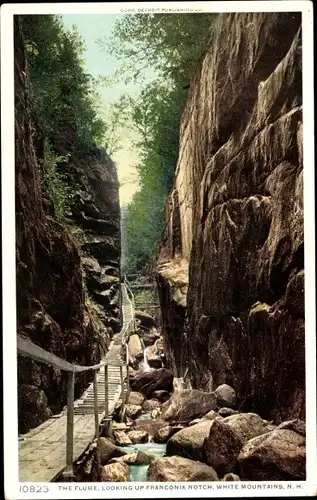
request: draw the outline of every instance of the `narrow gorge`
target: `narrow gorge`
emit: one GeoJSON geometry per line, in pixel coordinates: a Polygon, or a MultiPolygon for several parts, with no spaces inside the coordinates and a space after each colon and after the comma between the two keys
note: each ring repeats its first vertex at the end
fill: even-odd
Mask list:
{"type": "MultiPolygon", "coordinates": [[[[213,27],[204,40],[203,49],[193,57],[189,83],[180,71],[176,76],[175,107],[181,109],[176,141],[169,127],[171,116],[165,113],[167,135],[177,154],[177,161],[169,154],[167,137],[158,133],[160,142],[157,148],[153,137],[163,122],[156,108],[173,110],[174,94],[168,94],[167,86],[149,94],[155,105],[143,95],[132,116],[145,126],[144,143],[154,145],[149,154],[140,146],[144,170],[139,165],[140,189],[127,207],[122,204],[117,161],[106,146],[102,147],[92,134],[88,147],[82,147],[84,133],[91,120],[87,102],[78,98],[88,76],[77,67],[79,83],[72,109],[67,91],[59,96],[64,106],[50,115],[45,106],[45,97],[36,96],[38,81],[46,88],[36,65],[42,63],[30,40],[35,21],[15,17],[15,67],[16,259],[18,336],[73,364],[91,366],[103,360],[123,331],[122,353],[127,346],[127,377],[124,381],[121,368],[120,396],[110,417],[105,410],[105,424],[74,472],[75,482],[302,481],[306,479],[304,261],[302,71],[302,21],[300,12],[222,13],[205,22],[213,27]],[[128,297],[133,313],[133,326],[127,339],[123,323],[122,287],[129,292],[128,297]],[[151,246],[156,232],[160,235],[156,247],[151,246]],[[174,169],[167,170],[167,155],[174,169]],[[154,182],[164,177],[164,187],[154,182]],[[64,208],[63,217],[59,216],[60,202],[64,208]],[[142,225],[140,214],[150,222],[142,225]]],[[[28,433],[61,412],[67,403],[67,373],[47,365],[18,355],[18,387],[19,433],[27,439],[28,433]]],[[[92,370],[76,375],[75,400],[82,398],[94,377],[92,370]]],[[[122,100],[118,108],[124,117],[130,100],[122,100]]],[[[96,129],[101,125],[91,111],[96,129]]],[[[67,36],[60,47],[67,48],[67,36]]]]}

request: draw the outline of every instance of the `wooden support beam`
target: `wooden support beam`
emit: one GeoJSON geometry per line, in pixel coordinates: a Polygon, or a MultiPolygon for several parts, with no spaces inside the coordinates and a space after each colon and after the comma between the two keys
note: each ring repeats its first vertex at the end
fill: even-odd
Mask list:
{"type": "Polygon", "coordinates": [[[121,421],[123,421],[125,407],[124,392],[124,386],[123,371],[123,367],[124,366],[120,365],[120,372],[121,390],[121,400],[122,404],[121,415],[121,421]]]}
{"type": "Polygon", "coordinates": [[[95,369],[94,374],[93,384],[94,400],[94,408],[95,428],[95,437],[98,438],[99,438],[99,424],[98,405],[98,388],[97,373],[95,369]]]}
{"type": "Polygon", "coordinates": [[[67,383],[67,426],[66,449],[66,468],[63,473],[63,477],[71,481],[74,477],[73,464],[73,444],[74,422],[74,390],[75,372],[68,372],[67,383]]]}
{"type": "Polygon", "coordinates": [[[107,419],[109,416],[109,411],[108,392],[108,365],[105,365],[104,370],[105,389],[105,418],[107,419]]]}

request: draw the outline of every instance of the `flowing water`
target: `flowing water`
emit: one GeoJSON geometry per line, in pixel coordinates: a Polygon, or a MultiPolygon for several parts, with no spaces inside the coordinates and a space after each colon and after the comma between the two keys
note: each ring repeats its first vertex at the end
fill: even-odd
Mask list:
{"type": "MultiPolygon", "coordinates": [[[[152,436],[149,436],[149,440],[148,443],[133,444],[133,445],[117,447],[128,453],[132,453],[136,451],[141,451],[155,458],[159,458],[164,456],[166,452],[166,444],[154,443],[152,436]]],[[[129,482],[148,481],[147,476],[147,472],[150,465],[129,465],[129,482]]],[[[147,352],[147,346],[146,348],[143,341],[141,338],[141,342],[143,350],[143,360],[140,364],[140,369],[145,372],[148,372],[154,370],[148,365],[147,352]]],[[[147,420],[151,418],[150,413],[144,413],[136,420],[147,420]]]]}
{"type": "MultiPolygon", "coordinates": [[[[159,458],[164,456],[166,452],[166,444],[160,444],[150,441],[147,443],[137,444],[126,446],[118,447],[122,450],[129,453],[132,453],[136,451],[141,451],[147,454],[156,458],[159,458]]],[[[148,481],[147,476],[148,465],[129,465],[129,482],[148,481]]]]}
{"type": "Polygon", "coordinates": [[[143,350],[143,360],[140,364],[140,369],[141,367],[142,371],[147,372],[151,371],[154,369],[149,366],[147,356],[147,347],[145,347],[143,340],[144,339],[141,339],[141,343],[143,350]]]}

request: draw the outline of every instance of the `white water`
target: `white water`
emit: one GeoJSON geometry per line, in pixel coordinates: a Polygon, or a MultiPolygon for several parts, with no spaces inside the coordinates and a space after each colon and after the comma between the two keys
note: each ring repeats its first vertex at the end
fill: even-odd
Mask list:
{"type": "MultiPolygon", "coordinates": [[[[138,444],[126,446],[119,446],[120,449],[129,453],[137,451],[141,451],[147,454],[156,458],[159,458],[164,456],[166,452],[166,444],[160,444],[149,441],[148,443],[138,444]]],[[[148,481],[147,473],[149,466],[147,465],[129,465],[129,482],[137,482],[139,481],[144,482],[148,481]]]]}
{"type": "Polygon", "coordinates": [[[147,354],[147,346],[146,348],[143,341],[141,338],[141,343],[143,350],[143,360],[141,363],[142,370],[145,372],[148,372],[153,370],[154,369],[150,367],[148,363],[147,354]]]}

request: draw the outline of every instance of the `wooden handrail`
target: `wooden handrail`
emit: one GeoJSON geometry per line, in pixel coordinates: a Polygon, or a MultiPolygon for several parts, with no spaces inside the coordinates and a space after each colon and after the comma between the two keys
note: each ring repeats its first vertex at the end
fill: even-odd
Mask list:
{"type": "MultiPolygon", "coordinates": [[[[17,335],[17,351],[19,355],[30,358],[38,362],[47,364],[64,371],[68,372],[67,397],[67,428],[66,451],[66,467],[63,475],[71,480],[74,476],[73,471],[73,434],[74,424],[73,420],[74,416],[74,393],[75,373],[79,373],[91,370],[94,370],[94,406],[95,428],[95,437],[99,438],[99,423],[98,400],[96,371],[103,367],[105,368],[105,383],[107,387],[108,373],[108,360],[103,361],[97,365],[83,366],[71,363],[38,346],[31,341],[23,338],[17,335]]],[[[127,375],[128,378],[129,353],[128,346],[129,333],[134,330],[135,313],[134,298],[133,294],[126,284],[121,284],[121,289],[125,294],[125,302],[128,301],[130,308],[130,314],[126,314],[125,307],[122,306],[123,325],[121,330],[122,340],[122,345],[126,347],[126,358],[125,362],[127,375]],[[126,323],[127,315],[129,319],[126,323]]],[[[122,364],[120,365],[121,385],[122,410],[124,411],[125,399],[124,394],[122,364]]],[[[108,388],[105,386],[105,418],[109,418],[108,411],[108,388]]],[[[129,384],[127,394],[129,390],[129,384]]]]}

